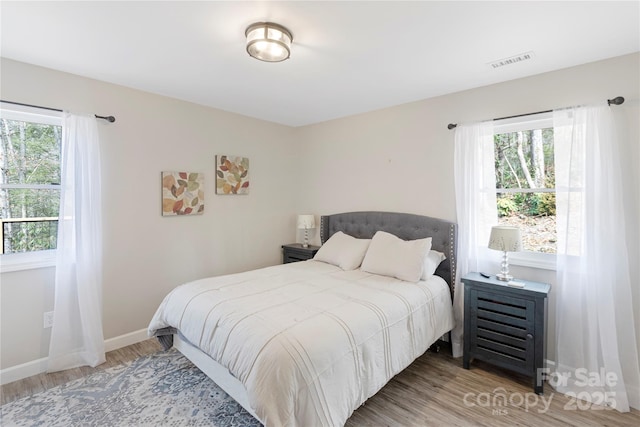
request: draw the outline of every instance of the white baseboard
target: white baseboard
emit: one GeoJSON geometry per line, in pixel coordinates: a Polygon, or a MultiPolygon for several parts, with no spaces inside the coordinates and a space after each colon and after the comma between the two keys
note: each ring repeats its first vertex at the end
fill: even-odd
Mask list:
{"type": "MultiPolygon", "coordinates": [[[[35,375],[46,372],[47,362],[47,358],[45,357],[18,365],[0,370],[0,386],[35,375]]],[[[105,352],[111,351],[133,344],[143,341],[148,339],[147,333],[147,329],[142,329],[133,332],[105,340],[105,352]]]]}
{"type": "Polygon", "coordinates": [[[0,370],[0,385],[6,384],[32,376],[46,371],[47,363],[47,358],[43,358],[0,370]]]}
{"type": "Polygon", "coordinates": [[[105,340],[105,352],[111,351],[131,345],[149,339],[146,328],[143,329],[105,340]]]}

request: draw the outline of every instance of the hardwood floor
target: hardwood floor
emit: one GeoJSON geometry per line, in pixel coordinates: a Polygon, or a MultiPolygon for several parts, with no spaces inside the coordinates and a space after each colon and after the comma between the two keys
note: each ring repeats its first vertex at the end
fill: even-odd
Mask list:
{"type": "Polygon", "coordinates": [[[640,425],[640,411],[636,410],[625,414],[598,406],[591,407],[587,402],[572,400],[545,384],[543,396],[534,395],[530,378],[494,367],[488,364],[473,361],[469,370],[462,369],[462,359],[453,359],[447,349],[439,353],[427,352],[394,378],[379,392],[358,409],[347,422],[346,427],[367,426],[530,426],[534,427],[549,426],[622,426],[636,427],[640,425]],[[494,395],[502,395],[506,399],[495,399],[494,395]]]}
{"type": "MultiPolygon", "coordinates": [[[[427,352],[394,378],[378,393],[357,410],[347,422],[346,427],[369,426],[488,426],[621,426],[637,427],[640,423],[640,411],[635,410],[625,414],[595,406],[591,408],[587,402],[578,402],[556,392],[546,384],[544,397],[532,394],[531,379],[475,361],[470,370],[463,369],[461,359],[453,359],[445,348],[441,353],[427,352]],[[504,399],[495,399],[495,394],[503,395],[504,399]]],[[[152,339],[108,353],[106,363],[96,368],[85,367],[52,374],[42,374],[2,386],[2,404],[47,389],[74,379],[160,350],[159,343],[152,339]]]]}

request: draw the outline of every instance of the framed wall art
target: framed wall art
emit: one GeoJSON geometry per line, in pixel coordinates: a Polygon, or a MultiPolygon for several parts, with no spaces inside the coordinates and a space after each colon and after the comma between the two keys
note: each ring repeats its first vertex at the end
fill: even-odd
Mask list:
{"type": "Polygon", "coordinates": [[[249,158],[236,156],[222,155],[216,155],[216,194],[228,195],[235,194],[241,195],[245,194],[249,194],[249,158]]]}
{"type": "Polygon", "coordinates": [[[204,213],[204,174],[191,172],[162,172],[162,216],[189,215],[197,215],[204,213]]]}

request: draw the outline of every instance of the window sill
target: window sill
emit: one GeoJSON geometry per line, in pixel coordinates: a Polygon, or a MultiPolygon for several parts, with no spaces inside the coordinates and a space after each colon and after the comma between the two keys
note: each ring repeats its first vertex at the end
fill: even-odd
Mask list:
{"type": "Polygon", "coordinates": [[[509,263],[510,265],[549,270],[556,270],[556,255],[554,254],[539,253],[533,252],[518,252],[516,253],[509,253],[509,263]]]}
{"type": "Polygon", "coordinates": [[[39,251],[23,253],[9,254],[0,255],[0,271],[3,273],[50,267],[54,267],[56,259],[56,250],[47,250],[45,251],[39,251]]]}

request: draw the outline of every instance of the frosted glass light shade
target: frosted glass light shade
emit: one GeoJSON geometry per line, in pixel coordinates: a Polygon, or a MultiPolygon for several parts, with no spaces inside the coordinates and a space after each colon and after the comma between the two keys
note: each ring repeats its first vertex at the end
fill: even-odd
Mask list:
{"type": "Polygon", "coordinates": [[[293,39],[290,31],[284,27],[274,23],[264,22],[260,23],[254,23],[247,28],[245,33],[247,41],[246,49],[250,56],[262,61],[271,62],[280,62],[289,58],[291,44],[293,39]]]}
{"type": "Polygon", "coordinates": [[[298,215],[297,222],[297,228],[300,229],[311,229],[315,228],[315,219],[314,215],[298,215]]]}

